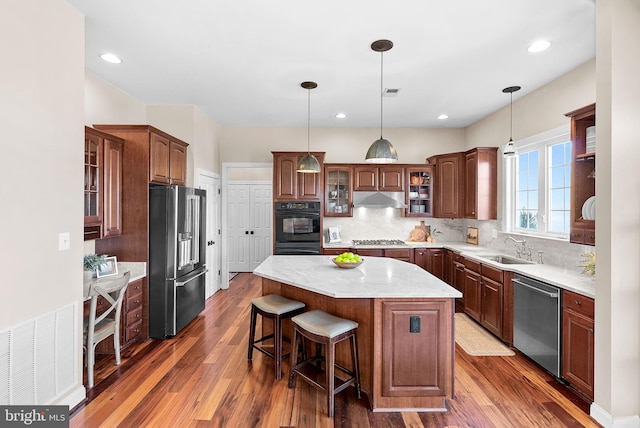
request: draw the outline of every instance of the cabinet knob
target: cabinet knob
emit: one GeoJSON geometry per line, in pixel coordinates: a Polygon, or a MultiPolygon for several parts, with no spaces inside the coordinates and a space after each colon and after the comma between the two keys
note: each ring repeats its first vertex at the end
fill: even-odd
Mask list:
{"type": "Polygon", "coordinates": [[[581,305],[581,302],[577,300],[576,300],[573,302],[577,305],[581,305]]]}

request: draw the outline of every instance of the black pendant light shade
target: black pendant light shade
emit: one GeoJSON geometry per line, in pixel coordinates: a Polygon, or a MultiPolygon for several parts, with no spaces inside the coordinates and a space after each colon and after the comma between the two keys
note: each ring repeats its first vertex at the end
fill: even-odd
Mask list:
{"type": "Polygon", "coordinates": [[[388,40],[377,40],[371,44],[371,49],[381,53],[381,69],[380,92],[381,101],[380,104],[380,139],[374,141],[368,150],[365,159],[366,162],[373,163],[390,163],[398,161],[398,156],[396,151],[392,144],[382,136],[383,118],[383,53],[389,50],[393,47],[393,43],[388,40]]]}
{"type": "Polygon", "coordinates": [[[503,157],[515,157],[516,153],[515,147],[512,138],[513,116],[513,93],[521,89],[521,86],[510,86],[502,90],[503,93],[509,93],[511,97],[510,106],[510,137],[509,142],[505,145],[503,153],[503,157]]]}
{"type": "Polygon", "coordinates": [[[309,81],[305,81],[300,84],[301,87],[308,90],[308,124],[307,131],[308,149],[308,153],[301,158],[298,162],[297,167],[297,172],[306,173],[321,173],[321,167],[317,158],[310,153],[310,90],[316,88],[317,84],[314,82],[309,81]]]}

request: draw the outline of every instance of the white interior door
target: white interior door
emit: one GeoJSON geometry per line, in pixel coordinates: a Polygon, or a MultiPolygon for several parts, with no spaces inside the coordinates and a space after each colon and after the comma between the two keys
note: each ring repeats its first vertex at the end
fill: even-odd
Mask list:
{"type": "Polygon", "coordinates": [[[250,212],[251,218],[250,230],[251,248],[250,270],[252,271],[272,253],[273,246],[272,241],[272,215],[273,211],[272,196],[272,185],[259,185],[250,185],[251,202],[251,208],[250,212]]]}
{"type": "Polygon", "coordinates": [[[245,184],[229,184],[227,190],[227,250],[228,272],[251,272],[250,265],[250,215],[251,206],[250,201],[250,186],[245,184]]]}
{"type": "Polygon", "coordinates": [[[215,174],[199,171],[198,178],[198,185],[200,189],[206,190],[207,194],[206,202],[207,206],[206,215],[206,240],[207,244],[206,257],[207,273],[205,279],[205,297],[208,298],[221,288],[221,270],[220,249],[221,245],[220,230],[220,179],[215,174]]]}

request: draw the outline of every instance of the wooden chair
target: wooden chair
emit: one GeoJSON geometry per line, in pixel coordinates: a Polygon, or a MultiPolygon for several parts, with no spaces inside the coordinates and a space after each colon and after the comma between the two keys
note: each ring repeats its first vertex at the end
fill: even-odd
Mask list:
{"type": "Polygon", "coordinates": [[[94,283],[92,286],[96,293],[91,298],[89,317],[84,318],[83,345],[86,352],[88,383],[88,387],[93,387],[94,376],[93,370],[95,362],[95,348],[97,344],[108,337],[113,335],[116,365],[121,364],[120,351],[120,323],[122,303],[130,277],[130,272],[127,271],[124,275],[113,280],[94,283]],[[97,313],[103,309],[97,307],[97,301],[101,295],[109,305],[103,312],[97,313]]]}

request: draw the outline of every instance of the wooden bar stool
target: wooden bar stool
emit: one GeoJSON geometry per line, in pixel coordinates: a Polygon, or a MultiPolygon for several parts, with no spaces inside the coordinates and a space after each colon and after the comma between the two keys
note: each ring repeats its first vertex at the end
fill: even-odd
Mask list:
{"type": "MultiPolygon", "coordinates": [[[[289,357],[289,353],[283,355],[282,350],[282,343],[283,339],[282,330],[282,320],[290,318],[303,312],[305,305],[304,303],[289,299],[276,294],[270,294],[252,300],[249,342],[248,345],[248,360],[252,360],[253,350],[254,348],[275,360],[275,376],[276,380],[281,379],[281,361],[289,357]],[[259,313],[265,319],[269,319],[273,320],[273,327],[274,333],[262,337],[256,340],[255,335],[257,316],[259,313]],[[274,352],[268,351],[257,344],[272,338],[274,339],[274,352]]],[[[290,341],[287,337],[285,341],[290,341]]]]}
{"type": "Polygon", "coordinates": [[[302,346],[302,361],[298,363],[298,353],[296,353],[291,368],[289,383],[289,388],[295,388],[296,375],[300,375],[306,381],[327,393],[328,416],[333,419],[334,413],[334,396],[350,385],[355,384],[357,398],[361,399],[360,377],[356,331],[359,323],[349,320],[340,318],[319,310],[313,310],[291,318],[294,325],[294,339],[292,349],[298,349],[302,346]],[[352,369],[350,370],[335,362],[335,345],[346,339],[350,339],[352,362],[352,369]],[[316,363],[316,369],[320,369],[323,358],[326,362],[325,367],[325,386],[301,370],[306,365],[316,363]],[[315,356],[307,358],[304,337],[318,344],[315,356]],[[335,368],[348,375],[348,379],[344,380],[335,376],[335,368]],[[326,357],[320,356],[320,348],[324,343],[326,357]],[[336,379],[341,383],[336,387],[336,379]]]}

